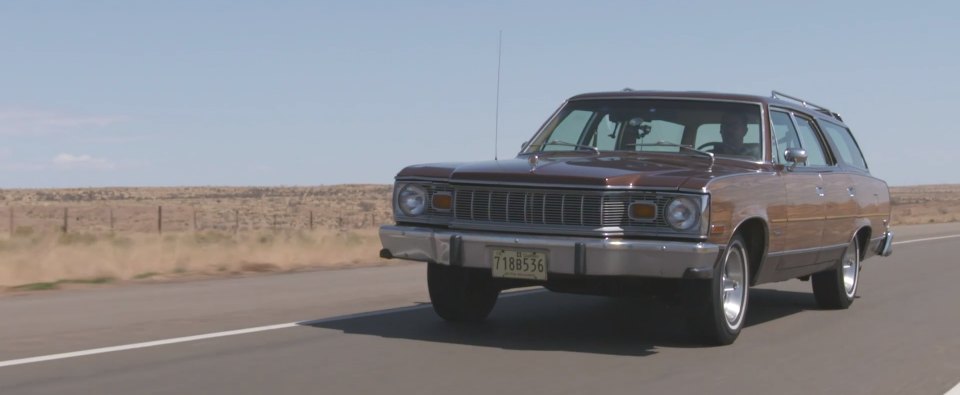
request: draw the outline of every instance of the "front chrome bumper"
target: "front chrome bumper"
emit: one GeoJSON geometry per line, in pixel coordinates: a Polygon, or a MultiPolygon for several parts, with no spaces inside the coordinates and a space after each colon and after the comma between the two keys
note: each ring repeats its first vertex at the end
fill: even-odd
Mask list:
{"type": "Polygon", "coordinates": [[[606,276],[633,276],[675,278],[710,278],[721,249],[716,245],[702,242],[688,242],[529,235],[509,235],[490,232],[462,231],[409,226],[382,226],[379,233],[383,248],[380,255],[386,258],[396,258],[437,263],[447,265],[490,269],[492,247],[500,247],[535,250],[545,252],[548,257],[548,273],[606,276]]]}

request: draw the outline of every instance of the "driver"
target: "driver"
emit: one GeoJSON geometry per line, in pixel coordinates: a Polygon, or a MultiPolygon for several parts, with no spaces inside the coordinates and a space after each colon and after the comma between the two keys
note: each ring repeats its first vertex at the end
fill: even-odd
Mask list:
{"type": "Polygon", "coordinates": [[[747,132],[747,115],[741,112],[728,112],[723,115],[720,127],[720,134],[723,142],[718,144],[713,149],[714,153],[719,154],[745,156],[754,156],[754,147],[745,146],[743,142],[745,136],[747,132]]]}

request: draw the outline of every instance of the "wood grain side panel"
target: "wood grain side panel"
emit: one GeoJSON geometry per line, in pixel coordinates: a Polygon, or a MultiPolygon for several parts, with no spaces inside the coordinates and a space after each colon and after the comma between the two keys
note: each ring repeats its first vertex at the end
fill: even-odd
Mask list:
{"type": "Polygon", "coordinates": [[[757,217],[767,222],[769,242],[768,251],[782,251],[784,247],[781,236],[786,225],[786,196],[782,178],[775,173],[748,173],[735,176],[729,176],[716,179],[707,184],[707,189],[711,196],[710,224],[724,228],[723,233],[710,234],[709,241],[721,245],[726,245],[738,225],[747,219],[757,217]]]}
{"type": "MultiPolygon", "coordinates": [[[[860,192],[850,174],[841,172],[823,173],[824,189],[825,194],[824,199],[825,218],[823,235],[821,244],[827,246],[848,243],[856,229],[857,218],[860,214],[860,208],[856,200],[856,195],[860,192]]],[[[819,261],[825,261],[822,257],[819,261]]]]}
{"type": "MultiPolygon", "coordinates": [[[[823,188],[824,184],[821,175],[817,172],[810,172],[798,170],[780,173],[786,186],[787,202],[787,223],[784,235],[784,249],[789,251],[821,247],[821,242],[823,230],[823,223],[825,215],[823,197],[818,192],[818,188],[823,188]]],[[[803,262],[798,262],[794,265],[803,265],[803,262]]]]}

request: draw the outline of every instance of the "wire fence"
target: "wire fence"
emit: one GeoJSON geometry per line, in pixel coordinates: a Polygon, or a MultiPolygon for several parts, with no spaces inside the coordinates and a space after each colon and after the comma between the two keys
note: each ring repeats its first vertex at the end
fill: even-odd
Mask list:
{"type": "Polygon", "coordinates": [[[68,233],[124,233],[128,232],[151,233],[218,231],[222,232],[279,231],[303,230],[308,231],[325,229],[342,231],[375,227],[393,220],[390,211],[369,209],[365,211],[335,212],[321,208],[302,207],[274,210],[257,207],[224,207],[216,208],[175,205],[111,206],[107,205],[89,206],[61,206],[14,206],[0,207],[0,218],[5,219],[0,226],[0,234],[18,235],[55,232],[68,233]]]}

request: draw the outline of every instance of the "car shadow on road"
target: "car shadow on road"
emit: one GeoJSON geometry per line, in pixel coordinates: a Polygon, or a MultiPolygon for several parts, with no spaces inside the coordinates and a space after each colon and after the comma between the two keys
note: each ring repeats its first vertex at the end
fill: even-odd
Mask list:
{"type": "MultiPolygon", "coordinates": [[[[650,298],[615,298],[558,294],[544,291],[531,291],[501,299],[488,319],[480,324],[448,323],[439,318],[428,303],[419,308],[409,308],[344,317],[302,322],[301,325],[342,331],[344,333],[515,350],[562,351],[629,356],[646,356],[655,354],[658,347],[688,348],[703,346],[687,331],[684,310],[677,304],[650,298]]],[[[812,295],[805,293],[758,289],[752,291],[746,326],[750,327],[806,310],[814,307],[812,295]]]]}

